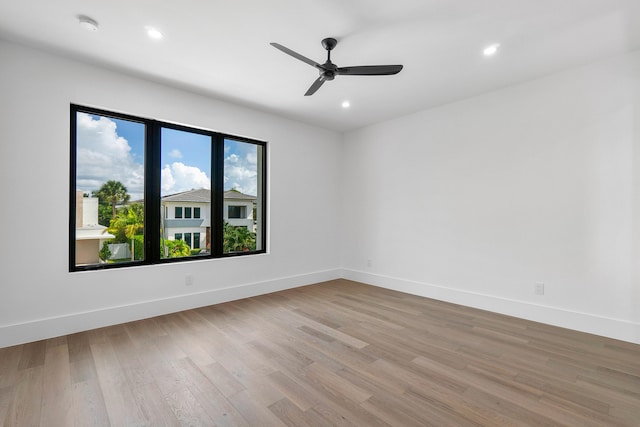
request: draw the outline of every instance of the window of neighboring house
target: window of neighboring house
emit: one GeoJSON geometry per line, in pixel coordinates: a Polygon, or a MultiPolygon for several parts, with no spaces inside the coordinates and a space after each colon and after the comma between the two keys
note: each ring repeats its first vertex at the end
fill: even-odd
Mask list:
{"type": "Polygon", "coordinates": [[[219,133],[71,104],[69,271],[124,267],[132,265],[161,263],[178,258],[186,260],[196,257],[212,258],[266,252],[266,142],[228,136],[219,133]],[[237,206],[225,213],[236,223],[230,224],[224,220],[224,193],[233,189],[237,194],[233,194],[254,204],[251,213],[246,206],[237,206]],[[201,230],[188,233],[176,232],[176,227],[184,226],[178,219],[204,219],[199,225],[201,230]],[[177,243],[166,240],[170,235],[196,249],[207,248],[200,254],[188,254],[177,243]],[[200,207],[185,206],[195,198],[202,203],[200,207]],[[173,203],[173,217],[168,216],[173,203]]]}
{"type": "Polygon", "coordinates": [[[246,218],[246,206],[235,206],[232,205],[228,206],[228,218],[234,219],[245,218],[246,218]]]}

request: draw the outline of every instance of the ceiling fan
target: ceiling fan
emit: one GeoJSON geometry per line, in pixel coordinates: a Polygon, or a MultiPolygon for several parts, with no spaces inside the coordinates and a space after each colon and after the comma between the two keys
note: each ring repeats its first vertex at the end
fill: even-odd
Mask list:
{"type": "Polygon", "coordinates": [[[399,73],[402,69],[404,65],[379,65],[361,66],[339,67],[332,63],[331,58],[331,52],[337,44],[336,38],[326,38],[321,41],[323,47],[327,50],[327,59],[324,64],[320,64],[288,48],[277,43],[269,43],[274,47],[293,57],[310,65],[319,70],[320,75],[306,92],[305,96],[313,95],[324,83],[325,81],[329,81],[334,79],[336,75],[358,75],[362,76],[369,75],[393,75],[399,73]]]}

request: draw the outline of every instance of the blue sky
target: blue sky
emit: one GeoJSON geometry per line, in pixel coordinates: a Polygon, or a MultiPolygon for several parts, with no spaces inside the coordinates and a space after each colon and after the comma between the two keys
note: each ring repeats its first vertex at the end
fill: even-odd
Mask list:
{"type": "MultiPolygon", "coordinates": [[[[144,124],[125,120],[110,118],[109,120],[113,121],[116,124],[117,134],[127,140],[131,148],[131,152],[136,159],[141,163],[143,162],[144,154],[144,124]]],[[[100,116],[92,115],[91,117],[95,120],[99,120],[100,116]]]]}
{"type": "Polygon", "coordinates": [[[161,162],[163,166],[168,163],[176,161],[180,161],[187,165],[195,167],[202,171],[206,171],[208,177],[209,176],[211,153],[211,137],[204,135],[176,130],[163,127],[161,135],[162,139],[161,162]]]}
{"type": "Polygon", "coordinates": [[[161,133],[161,166],[162,170],[161,183],[161,193],[165,195],[192,189],[205,188],[210,188],[211,171],[211,140],[209,136],[166,128],[162,128],[161,133]]]}
{"type": "MultiPolygon", "coordinates": [[[[130,121],[78,113],[78,138],[77,183],[78,189],[88,192],[97,190],[101,184],[111,179],[119,180],[126,186],[133,200],[142,198],[144,154],[144,125],[130,121]]],[[[210,187],[210,136],[163,128],[162,133],[161,163],[162,173],[162,195],[193,189],[210,187]]],[[[256,195],[257,179],[257,148],[254,144],[225,140],[225,190],[235,188],[247,194],[256,195]]]]}

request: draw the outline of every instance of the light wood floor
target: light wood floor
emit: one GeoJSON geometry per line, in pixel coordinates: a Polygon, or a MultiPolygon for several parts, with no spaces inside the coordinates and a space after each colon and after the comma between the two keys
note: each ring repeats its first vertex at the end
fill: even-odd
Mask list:
{"type": "Polygon", "coordinates": [[[0,349],[0,422],[5,425],[98,426],[180,425],[227,426],[333,426],[342,425],[369,426],[565,425],[570,426],[640,426],[640,346],[507,317],[342,280],[330,282],[33,343],[0,349]]]}

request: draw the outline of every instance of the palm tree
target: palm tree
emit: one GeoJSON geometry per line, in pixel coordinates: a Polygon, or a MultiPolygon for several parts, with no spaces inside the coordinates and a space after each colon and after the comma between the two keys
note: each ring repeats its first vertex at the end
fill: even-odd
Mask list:
{"type": "Polygon", "coordinates": [[[188,257],[191,253],[190,248],[185,241],[181,240],[168,240],[164,243],[168,249],[168,258],[175,258],[188,257]]]}
{"type": "Polygon", "coordinates": [[[129,201],[130,197],[125,186],[120,181],[110,180],[101,186],[97,192],[94,192],[94,196],[99,198],[99,200],[109,204],[112,209],[112,219],[115,219],[117,214],[116,207],[118,203],[125,203],[129,201]]]}
{"type": "Polygon", "coordinates": [[[256,246],[256,235],[248,230],[247,227],[241,226],[233,226],[225,222],[224,225],[224,239],[223,243],[224,247],[223,250],[225,253],[232,252],[237,252],[255,250],[256,246]]]}
{"type": "Polygon", "coordinates": [[[120,209],[115,218],[111,220],[109,232],[117,236],[123,233],[131,242],[131,256],[133,261],[135,257],[135,241],[134,236],[144,229],[144,216],[143,205],[139,203],[135,203],[130,206],[120,209]]]}

